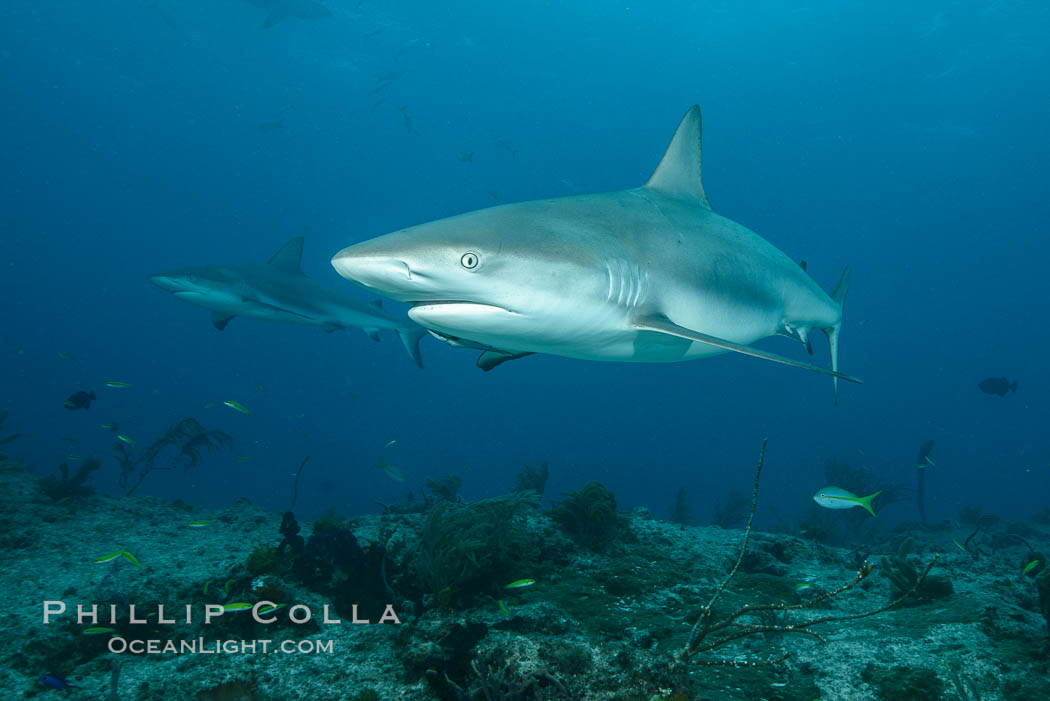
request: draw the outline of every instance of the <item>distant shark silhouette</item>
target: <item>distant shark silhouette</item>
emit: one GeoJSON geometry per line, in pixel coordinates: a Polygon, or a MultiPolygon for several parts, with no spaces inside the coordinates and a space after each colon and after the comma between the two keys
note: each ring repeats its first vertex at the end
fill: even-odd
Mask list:
{"type": "Polygon", "coordinates": [[[254,5],[266,9],[268,13],[263,24],[263,28],[270,28],[287,19],[322,19],[332,16],[331,10],[316,0],[248,0],[254,5]]]}
{"type": "Polygon", "coordinates": [[[655,172],[644,186],[634,189],[496,206],[412,227],[347,247],[334,256],[332,264],[341,275],[379,293],[414,305],[408,315],[449,344],[482,349],[477,365],[486,370],[506,360],[537,352],[594,360],[662,362],[699,358],[732,351],[829,375],[837,380],[860,381],[838,372],[838,340],[849,277],[848,267],[830,297],[816,284],[803,267],[749,229],[712,211],[701,183],[701,114],[695,105],[685,115],[655,172]],[[809,348],[809,334],[817,328],[830,340],[831,371],[749,346],[774,333],[799,339],[809,348]]]}
{"type": "Polygon", "coordinates": [[[350,327],[362,328],[373,340],[379,340],[378,332],[387,329],[398,332],[404,346],[417,365],[423,368],[418,346],[420,338],[427,332],[408,319],[399,319],[383,311],[380,306],[356,301],[334,292],[306,276],[300,269],[304,238],[298,237],[290,240],[265,264],[202,265],[151,276],[152,282],[182,300],[211,310],[214,327],[222,331],[235,316],[321,327],[329,332],[350,327]]]}

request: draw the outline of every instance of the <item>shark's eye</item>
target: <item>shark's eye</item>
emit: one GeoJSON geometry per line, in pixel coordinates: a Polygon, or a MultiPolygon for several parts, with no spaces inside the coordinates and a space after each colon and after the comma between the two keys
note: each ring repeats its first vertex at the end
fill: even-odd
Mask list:
{"type": "Polygon", "coordinates": [[[464,268],[469,269],[475,269],[479,263],[479,256],[473,252],[466,252],[461,258],[461,263],[464,268]]]}

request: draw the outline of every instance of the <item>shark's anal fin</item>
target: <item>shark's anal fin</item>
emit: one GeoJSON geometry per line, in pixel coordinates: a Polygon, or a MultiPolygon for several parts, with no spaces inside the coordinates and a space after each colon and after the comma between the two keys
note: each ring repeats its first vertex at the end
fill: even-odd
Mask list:
{"type": "Polygon", "coordinates": [[[301,263],[304,242],[304,238],[300,236],[292,239],[285,243],[269,260],[268,264],[277,268],[285,272],[302,274],[301,263]]]}
{"type": "Polygon", "coordinates": [[[485,372],[489,371],[503,363],[516,359],[524,357],[533,354],[530,352],[512,353],[500,351],[484,351],[478,357],[476,361],[476,366],[485,372]]]}
{"type": "Polygon", "coordinates": [[[856,383],[861,383],[860,379],[831,370],[793,360],[789,358],[743,345],[688,329],[675,324],[662,314],[638,314],[632,320],[632,326],[636,329],[666,334],[693,341],[710,345],[727,350],[827,375],[856,383]]]}
{"type": "Polygon", "coordinates": [[[225,329],[227,325],[235,316],[229,315],[231,316],[224,315],[218,312],[212,312],[212,324],[216,329],[221,331],[225,329]]]}

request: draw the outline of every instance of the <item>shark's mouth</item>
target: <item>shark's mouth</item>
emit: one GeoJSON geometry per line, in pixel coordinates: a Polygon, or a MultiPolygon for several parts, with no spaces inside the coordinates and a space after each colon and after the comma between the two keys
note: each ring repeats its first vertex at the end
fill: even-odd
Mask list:
{"type": "Polygon", "coordinates": [[[491,304],[468,300],[421,300],[409,302],[412,306],[412,311],[425,311],[429,308],[434,308],[435,311],[449,311],[457,307],[464,311],[488,312],[497,311],[517,315],[518,312],[499,305],[491,304]]]}

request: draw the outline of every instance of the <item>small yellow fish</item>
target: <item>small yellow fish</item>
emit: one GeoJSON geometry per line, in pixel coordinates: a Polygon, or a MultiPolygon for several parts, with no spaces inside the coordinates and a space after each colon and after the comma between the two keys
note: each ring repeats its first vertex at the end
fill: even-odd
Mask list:
{"type": "Polygon", "coordinates": [[[286,606],[287,605],[282,603],[272,606],[266,606],[260,609],[258,612],[261,615],[266,615],[286,606]]]}
{"type": "Polygon", "coordinates": [[[230,612],[250,610],[252,608],[253,604],[245,602],[236,602],[224,606],[223,609],[224,612],[230,612]]]}
{"type": "Polygon", "coordinates": [[[241,413],[249,415],[251,412],[241,404],[235,401],[231,400],[222,401],[224,405],[241,413]]]}
{"type": "Polygon", "coordinates": [[[503,601],[504,600],[498,600],[497,603],[501,611],[507,615],[512,615],[510,611],[508,610],[503,601]]]}
{"type": "Polygon", "coordinates": [[[128,388],[132,386],[128,383],[120,381],[111,380],[106,382],[104,386],[111,388],[128,388]]]}
{"type": "Polygon", "coordinates": [[[219,522],[216,520],[196,520],[191,522],[187,525],[192,528],[200,528],[210,526],[219,522]]]}
{"type": "Polygon", "coordinates": [[[505,585],[504,589],[514,589],[523,588],[531,586],[535,584],[535,580],[531,579],[520,579],[505,585]]]}
{"type": "Polygon", "coordinates": [[[82,631],[83,634],[88,635],[95,635],[100,634],[111,633],[115,632],[115,628],[103,627],[92,627],[86,629],[82,631]]]}
{"type": "Polygon", "coordinates": [[[812,584],[806,582],[802,582],[795,585],[795,589],[798,591],[808,590],[813,588],[812,584]]]}
{"type": "Polygon", "coordinates": [[[142,566],[134,556],[126,550],[123,549],[118,551],[95,559],[95,563],[99,564],[108,562],[116,559],[122,556],[137,567],[141,568],[142,566]]]}
{"type": "Polygon", "coordinates": [[[385,443],[384,448],[387,448],[397,443],[397,439],[392,439],[388,441],[385,443]]]}
{"type": "Polygon", "coordinates": [[[100,424],[100,427],[116,432],[119,428],[119,424],[115,423],[106,423],[100,424]]]}
{"type": "Polygon", "coordinates": [[[1021,573],[1022,576],[1026,575],[1036,567],[1042,562],[1038,559],[1034,559],[1026,564],[1021,573]]]}
{"type": "Polygon", "coordinates": [[[203,588],[203,595],[207,596],[208,590],[212,580],[209,579],[205,584],[203,588]]]}
{"type": "Polygon", "coordinates": [[[961,543],[956,539],[952,539],[952,542],[961,550],[965,552],[969,552],[968,551],[962,543],[961,543]]]}
{"type": "Polygon", "coordinates": [[[239,457],[237,458],[237,462],[242,463],[248,462],[252,460],[252,456],[242,456],[244,457],[239,457]]]}
{"type": "Polygon", "coordinates": [[[118,434],[117,439],[126,444],[130,446],[135,446],[135,441],[129,437],[123,434],[118,434]]]}

